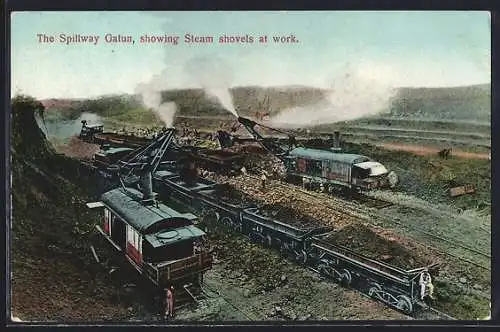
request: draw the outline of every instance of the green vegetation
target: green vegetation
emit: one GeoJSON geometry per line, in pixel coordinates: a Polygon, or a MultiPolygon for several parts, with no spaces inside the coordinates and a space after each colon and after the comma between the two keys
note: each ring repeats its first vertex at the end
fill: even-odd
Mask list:
{"type": "Polygon", "coordinates": [[[489,85],[475,85],[475,86],[444,88],[400,88],[391,104],[391,115],[395,117],[412,118],[420,118],[425,119],[432,118],[454,120],[459,120],[472,119],[478,121],[489,121],[491,108],[491,93],[489,85]]]}
{"type": "Polygon", "coordinates": [[[491,161],[487,160],[464,159],[451,157],[447,159],[441,159],[437,156],[419,156],[405,151],[391,151],[365,144],[345,143],[345,150],[369,156],[379,161],[400,175],[400,183],[397,190],[420,197],[431,202],[440,202],[450,204],[462,209],[490,209],[491,199],[491,161]],[[477,193],[453,198],[448,196],[448,190],[451,186],[467,184],[472,183],[476,188],[477,193]]]}
{"type": "Polygon", "coordinates": [[[445,282],[436,281],[434,282],[436,289],[435,294],[436,300],[432,302],[432,306],[437,309],[459,319],[466,320],[472,320],[481,319],[485,317],[489,311],[489,301],[485,299],[470,295],[464,295],[462,290],[445,282]]]}

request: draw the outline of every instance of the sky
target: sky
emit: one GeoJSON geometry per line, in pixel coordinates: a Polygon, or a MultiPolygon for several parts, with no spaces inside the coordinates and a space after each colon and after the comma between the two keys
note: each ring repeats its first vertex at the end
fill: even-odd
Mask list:
{"type": "Polygon", "coordinates": [[[491,45],[489,13],[477,11],[447,12],[331,12],[321,11],[219,12],[14,12],[11,17],[11,94],[28,94],[38,98],[85,98],[108,94],[135,93],[139,84],[149,82],[156,77],[165,88],[182,88],[199,87],[204,84],[197,76],[197,70],[203,70],[203,80],[223,81],[223,85],[234,86],[259,85],[265,86],[304,85],[328,88],[336,77],[352,70],[395,87],[406,86],[454,86],[490,83],[490,52],[491,45]],[[145,34],[152,36],[179,36],[179,44],[140,44],[140,37],[145,34]],[[76,43],[66,44],[59,38],[63,35],[99,36],[98,44],[76,43]],[[220,44],[218,38],[224,36],[254,36],[254,43],[220,44]],[[214,37],[214,43],[189,44],[184,42],[185,34],[214,37]],[[132,36],[135,43],[105,43],[105,34],[132,36]],[[273,43],[272,36],[293,36],[298,43],[273,43]],[[54,37],[54,43],[39,42],[38,33],[54,37]],[[268,43],[260,43],[258,37],[268,35],[268,43]],[[194,66],[200,60],[209,66],[194,66]]]}

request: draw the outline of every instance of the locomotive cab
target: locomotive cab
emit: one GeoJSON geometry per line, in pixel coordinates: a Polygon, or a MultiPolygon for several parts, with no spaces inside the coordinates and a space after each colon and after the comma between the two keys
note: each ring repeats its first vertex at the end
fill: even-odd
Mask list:
{"type": "Polygon", "coordinates": [[[368,161],[360,163],[354,164],[352,168],[352,182],[362,188],[370,189],[382,187],[386,186],[386,180],[388,172],[387,168],[383,165],[378,162],[372,161],[368,161]]]}

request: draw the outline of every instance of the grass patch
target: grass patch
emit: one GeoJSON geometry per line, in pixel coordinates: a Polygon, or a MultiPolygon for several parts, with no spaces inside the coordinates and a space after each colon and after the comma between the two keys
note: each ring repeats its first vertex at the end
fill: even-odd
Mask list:
{"type": "Polygon", "coordinates": [[[464,159],[451,157],[445,160],[431,156],[419,156],[412,153],[401,151],[390,151],[367,144],[345,143],[345,151],[367,155],[377,160],[396,172],[400,177],[400,183],[396,190],[419,197],[428,201],[449,204],[461,209],[470,209],[489,210],[491,202],[491,162],[487,160],[464,159]],[[448,190],[451,186],[459,185],[472,183],[476,189],[476,193],[452,198],[448,194],[448,190]]]}
{"type": "Polygon", "coordinates": [[[481,298],[471,295],[464,295],[462,291],[447,283],[436,280],[435,283],[435,295],[436,299],[431,305],[436,309],[446,313],[458,319],[467,320],[483,319],[489,313],[489,302],[487,299],[481,298]]]}

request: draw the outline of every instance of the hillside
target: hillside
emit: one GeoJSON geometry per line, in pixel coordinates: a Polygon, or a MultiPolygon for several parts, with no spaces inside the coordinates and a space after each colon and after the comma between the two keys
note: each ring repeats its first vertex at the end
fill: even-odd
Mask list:
{"type": "MultiPolygon", "coordinates": [[[[444,88],[400,88],[390,102],[390,112],[385,114],[384,117],[403,119],[462,121],[478,121],[489,122],[491,110],[491,92],[490,85],[477,85],[473,86],[444,88]]],[[[292,107],[314,105],[325,99],[329,92],[328,90],[300,86],[282,87],[262,87],[251,86],[232,88],[231,92],[236,110],[243,116],[253,116],[257,112],[268,112],[275,114],[292,107]]],[[[90,112],[119,121],[147,124],[158,122],[154,114],[145,109],[139,102],[137,96],[106,96],[96,99],[79,101],[59,99],[54,99],[43,101],[47,109],[58,109],[64,112],[66,117],[75,119],[83,112],[90,112]]],[[[163,100],[176,102],[178,109],[177,116],[217,116],[230,117],[229,113],[213,98],[200,89],[187,89],[163,91],[163,100]]]]}
{"type": "Polygon", "coordinates": [[[35,113],[43,114],[44,105],[29,97],[22,96],[13,98],[12,105],[12,227],[11,260],[12,314],[24,321],[69,321],[84,321],[126,317],[127,309],[113,302],[114,290],[109,287],[109,275],[102,269],[97,269],[88,246],[92,235],[93,223],[99,218],[85,207],[85,203],[91,199],[85,184],[89,182],[78,172],[79,161],[56,154],[37,124],[35,118],[35,113]]]}
{"type": "Polygon", "coordinates": [[[490,121],[491,107],[491,89],[490,85],[476,85],[475,86],[444,88],[400,88],[391,105],[391,116],[403,118],[437,119],[444,120],[463,120],[490,121]]]}

